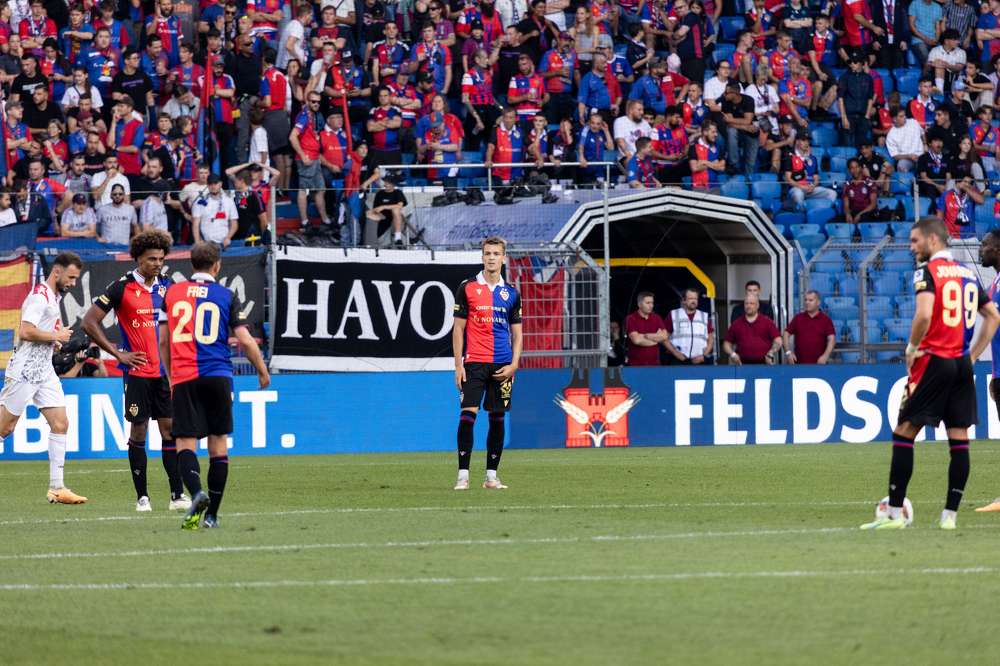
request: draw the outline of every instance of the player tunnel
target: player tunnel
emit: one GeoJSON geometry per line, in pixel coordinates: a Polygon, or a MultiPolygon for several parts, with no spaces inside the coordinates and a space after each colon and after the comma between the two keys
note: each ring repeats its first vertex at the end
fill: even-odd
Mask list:
{"type": "Polygon", "coordinates": [[[730,301],[742,299],[745,281],[756,278],[762,285],[765,296],[773,302],[780,325],[794,313],[794,249],[754,202],[672,188],[658,190],[642,192],[581,205],[565,224],[554,240],[579,244],[596,259],[604,254],[603,219],[608,210],[611,267],[611,311],[614,316],[633,310],[637,285],[645,285],[657,294],[660,309],[674,308],[684,288],[701,284],[703,295],[713,299],[722,325],[728,325],[726,315],[730,301]]]}

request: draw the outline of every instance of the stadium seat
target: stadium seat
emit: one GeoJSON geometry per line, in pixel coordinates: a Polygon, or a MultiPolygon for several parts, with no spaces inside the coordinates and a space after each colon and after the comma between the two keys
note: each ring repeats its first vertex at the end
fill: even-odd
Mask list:
{"type": "Polygon", "coordinates": [[[986,222],[982,222],[977,219],[974,224],[975,230],[975,237],[981,239],[994,228],[993,220],[986,222]]]}
{"type": "Polygon", "coordinates": [[[880,222],[874,223],[862,223],[858,224],[861,237],[864,242],[877,242],[883,238],[887,229],[886,223],[880,222]]]}
{"type": "Polygon", "coordinates": [[[837,289],[837,277],[835,274],[820,272],[813,272],[809,274],[808,285],[809,289],[813,289],[819,292],[823,298],[834,296],[837,289]]]}
{"type": "Polygon", "coordinates": [[[832,146],[828,148],[828,153],[831,157],[842,157],[847,159],[854,157],[859,153],[858,148],[850,146],[832,146]]]}
{"type": "Polygon", "coordinates": [[[754,199],[767,201],[781,198],[781,189],[780,184],[776,181],[765,181],[754,181],[751,185],[751,193],[754,199]]]}
{"type": "Polygon", "coordinates": [[[755,173],[752,178],[756,181],[765,182],[777,182],[778,178],[777,174],[770,172],[765,172],[761,173],[755,173]]]}
{"type": "Polygon", "coordinates": [[[846,172],[837,170],[831,167],[830,171],[826,174],[821,176],[821,183],[828,187],[839,188],[844,183],[848,181],[848,176],[846,172]]]}
{"type": "Polygon", "coordinates": [[[869,321],[875,320],[878,321],[892,317],[893,308],[891,296],[868,296],[865,301],[866,309],[866,315],[869,321]]]}
{"type": "Polygon", "coordinates": [[[890,189],[893,194],[908,195],[912,198],[914,175],[912,172],[896,172],[891,178],[891,182],[890,189]]]}
{"type": "Polygon", "coordinates": [[[836,140],[836,133],[832,128],[828,128],[824,126],[818,126],[811,133],[813,146],[826,147],[832,146],[836,140]]]}
{"type": "Polygon", "coordinates": [[[895,299],[896,311],[896,317],[904,319],[912,318],[915,312],[915,300],[913,296],[900,296],[895,299]]]}
{"type": "Polygon", "coordinates": [[[911,221],[915,219],[914,201],[912,196],[902,196],[897,199],[903,203],[905,219],[911,221]]]}
{"type": "Polygon", "coordinates": [[[847,163],[850,157],[839,155],[835,155],[831,153],[830,162],[830,172],[847,172],[847,163]]]}
{"type": "Polygon", "coordinates": [[[745,181],[738,180],[732,178],[721,185],[720,192],[724,196],[745,200],[749,198],[750,189],[745,181]]]}
{"type": "Polygon", "coordinates": [[[828,205],[827,202],[822,202],[825,207],[816,207],[809,210],[808,205],[806,214],[809,221],[814,224],[822,226],[824,225],[836,217],[837,213],[836,208],[828,205]]]}
{"type": "Polygon", "coordinates": [[[882,321],[888,333],[889,342],[908,342],[911,331],[911,324],[910,320],[897,318],[888,318],[882,321]]]}
{"type": "Polygon", "coordinates": [[[902,94],[912,97],[917,95],[920,73],[920,69],[907,69],[903,70],[897,70],[895,74],[896,89],[902,94]]]}
{"type": "MultiPolygon", "coordinates": [[[[827,299],[827,304],[829,308],[840,307],[856,307],[856,296],[839,296],[837,297],[831,297],[827,299]]],[[[836,317],[839,318],[848,319],[851,317],[836,317]]]]}
{"type": "MultiPolygon", "coordinates": [[[[882,341],[882,326],[876,322],[869,322],[865,327],[868,343],[878,342],[882,341]]],[[[849,330],[851,330],[852,334],[856,332],[855,342],[861,343],[861,336],[860,334],[862,329],[860,320],[849,320],[846,322],[849,330]]]]}
{"type": "Polygon", "coordinates": [[[717,64],[730,58],[735,51],[735,44],[720,43],[716,45],[713,55],[714,61],[717,64]]]}
{"type": "Polygon", "coordinates": [[[874,356],[879,363],[896,362],[900,362],[903,360],[902,351],[897,351],[886,350],[882,351],[877,351],[874,356]]]}
{"type": "MultiPolygon", "coordinates": [[[[805,214],[799,212],[783,211],[778,213],[774,217],[774,223],[785,226],[796,225],[803,225],[807,223],[805,214]]],[[[817,227],[817,233],[819,230],[817,227]]]]}
{"type": "Polygon", "coordinates": [[[911,222],[893,222],[888,225],[892,232],[897,242],[905,242],[907,241],[912,224],[911,222]]]}
{"type": "Polygon", "coordinates": [[[900,293],[902,289],[902,282],[900,278],[900,274],[895,272],[885,272],[872,279],[872,289],[876,295],[890,297],[894,297],[900,293]]]}
{"type": "Polygon", "coordinates": [[[851,241],[854,231],[854,225],[846,223],[826,223],[825,229],[830,238],[841,241],[851,241]]]}
{"type": "Polygon", "coordinates": [[[723,40],[729,42],[734,42],[739,34],[745,28],[745,18],[742,16],[721,16],[718,22],[719,31],[723,40]]]}
{"type": "Polygon", "coordinates": [[[930,210],[931,203],[931,199],[927,197],[919,197],[918,202],[918,215],[921,217],[928,215],[930,210]]]}
{"type": "Polygon", "coordinates": [[[845,264],[844,259],[840,256],[839,251],[827,251],[822,253],[817,257],[812,265],[812,270],[840,275],[845,271],[845,264]]]}
{"type": "MultiPolygon", "coordinates": [[[[843,342],[856,344],[860,342],[860,325],[855,313],[855,318],[847,320],[841,332],[840,338],[843,342]]],[[[832,307],[830,312],[833,312],[832,307]]],[[[857,309],[855,305],[855,310],[857,309]]]]}

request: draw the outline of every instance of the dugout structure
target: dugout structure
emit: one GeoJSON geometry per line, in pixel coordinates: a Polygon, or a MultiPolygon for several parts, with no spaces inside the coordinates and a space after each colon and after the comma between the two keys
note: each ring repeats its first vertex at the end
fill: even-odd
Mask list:
{"type": "Polygon", "coordinates": [[[726,319],[730,303],[742,299],[746,279],[755,278],[765,285],[764,291],[774,307],[778,326],[784,326],[794,314],[795,263],[796,251],[759,207],[751,201],[667,187],[661,189],[608,197],[581,205],[556,234],[554,242],[578,245],[595,257],[602,257],[613,266],[615,258],[658,257],[673,257],[688,259],[709,278],[716,288],[717,307],[726,319]]]}

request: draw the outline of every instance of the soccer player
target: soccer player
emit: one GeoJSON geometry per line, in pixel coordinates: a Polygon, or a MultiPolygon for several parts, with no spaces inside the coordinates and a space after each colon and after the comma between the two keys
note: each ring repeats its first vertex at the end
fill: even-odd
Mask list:
{"type": "Polygon", "coordinates": [[[913,283],[916,294],[916,311],[905,353],[909,379],[894,432],[889,484],[889,514],[861,526],[862,529],[900,529],[907,526],[901,511],[913,469],[915,436],[926,426],[936,427],[943,420],[949,437],[950,457],[946,503],[939,522],[941,529],[956,529],[956,516],[970,470],[968,428],[977,422],[977,406],[972,364],[986,348],[997,329],[1000,319],[996,305],[988,300],[973,272],[955,261],[947,248],[949,235],[944,223],[935,218],[925,217],[914,223],[910,235],[910,247],[920,265],[914,272],[913,283]],[[978,336],[969,348],[978,312],[984,317],[978,336]]]}
{"type": "Polygon", "coordinates": [[[503,449],[505,413],[510,410],[513,377],[518,368],[522,349],[521,303],[519,293],[503,280],[501,270],[505,260],[506,242],[501,238],[494,236],[485,239],[482,244],[483,270],[474,279],[463,281],[458,288],[455,299],[452,341],[455,364],[455,383],[460,392],[461,411],[457,436],[459,469],[455,490],[467,490],[469,486],[469,467],[474,441],[473,428],[481,404],[489,413],[486,480],[482,487],[489,489],[506,489],[496,475],[503,449]]]}
{"type": "Polygon", "coordinates": [[[20,417],[29,403],[36,405],[50,427],[48,450],[50,472],[47,499],[50,503],[83,504],[88,498],[76,494],[64,485],[64,467],[68,426],[65,398],[61,384],[53,366],[52,357],[54,349],[70,340],[73,329],[62,327],[59,305],[62,295],[75,285],[80,275],[83,264],[79,256],[71,252],[62,252],[55,259],[51,270],[46,280],[37,284],[22,305],[17,347],[6,369],[5,381],[0,396],[0,438],[4,438],[13,432],[20,417]]]}
{"type": "MultiPolygon", "coordinates": [[[[1000,231],[992,230],[984,236],[980,246],[980,257],[981,265],[998,271],[988,290],[988,297],[995,304],[1000,302],[1000,231]]],[[[1000,331],[993,336],[991,343],[992,355],[992,377],[989,387],[990,395],[1000,409],[1000,331]]],[[[1000,512],[1000,497],[987,505],[974,510],[978,512],[1000,512]]]]}
{"type": "Polygon", "coordinates": [[[167,289],[160,318],[159,353],[168,371],[173,393],[173,431],[178,451],[177,458],[181,476],[191,496],[191,506],[182,523],[182,529],[195,530],[204,514],[204,528],[219,528],[218,514],[228,475],[227,435],[233,431],[232,405],[233,373],[227,334],[231,329],[257,371],[261,390],[269,385],[270,377],[260,351],[248,329],[242,305],[232,292],[215,281],[221,267],[220,249],[215,243],[199,242],[192,247],[190,257],[194,272],[189,281],[175,283],[167,289]],[[207,482],[208,494],[202,490],[199,462],[196,453],[198,439],[207,436],[210,461],[207,482]]]}
{"type": "Polygon", "coordinates": [[[136,495],[136,512],[152,512],[147,485],[147,462],[146,441],[150,418],[157,420],[162,440],[161,460],[170,485],[169,510],[186,510],[190,508],[190,499],[183,494],[183,487],[177,465],[177,453],[171,430],[170,388],[160,359],[157,334],[159,314],[170,280],[160,275],[172,242],[169,233],[157,230],[143,231],[133,237],[130,244],[130,255],[136,262],[136,268],[110,284],[95,301],[84,317],[83,329],[97,345],[118,360],[124,374],[125,416],[130,425],[128,448],[128,459],[136,495]],[[119,350],[106,336],[101,320],[113,309],[120,329],[123,349],[119,350]]]}

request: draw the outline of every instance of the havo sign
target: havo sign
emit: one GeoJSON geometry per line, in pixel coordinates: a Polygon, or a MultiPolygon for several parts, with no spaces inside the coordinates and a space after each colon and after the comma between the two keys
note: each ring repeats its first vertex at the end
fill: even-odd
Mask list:
{"type": "MultiPolygon", "coordinates": [[[[564,371],[531,371],[519,373],[515,393],[518,408],[511,415],[512,446],[537,447],[775,444],[833,442],[866,442],[888,440],[897,420],[898,409],[906,387],[905,367],[900,364],[877,365],[750,367],[625,369],[623,373],[594,370],[584,377],[564,371]]],[[[982,362],[975,367],[980,426],[970,431],[970,437],[1000,438],[1000,419],[988,393],[990,366],[982,362]]],[[[947,439],[943,427],[923,431],[919,439],[947,439]]]]}

